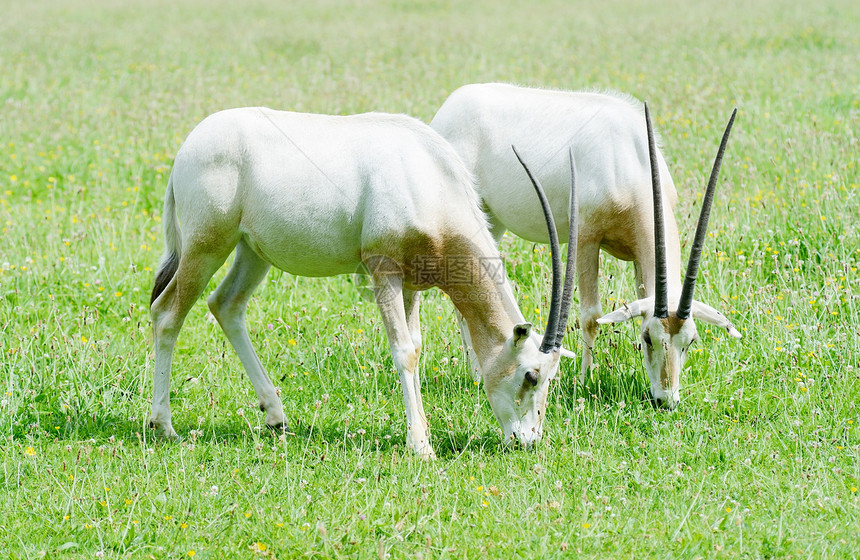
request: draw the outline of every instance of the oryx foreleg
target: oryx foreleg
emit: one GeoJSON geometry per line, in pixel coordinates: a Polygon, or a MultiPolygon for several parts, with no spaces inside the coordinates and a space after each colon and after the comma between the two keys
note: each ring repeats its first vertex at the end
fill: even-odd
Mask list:
{"type": "Polygon", "coordinates": [[[435,459],[435,454],[429,442],[429,427],[423,407],[418,369],[420,350],[420,327],[418,323],[418,294],[409,290],[404,290],[401,277],[395,274],[382,272],[374,274],[374,293],[386,330],[395,366],[399,374],[404,400],[407,424],[406,446],[424,459],[435,459]]]}
{"type": "Polygon", "coordinates": [[[578,285],[580,294],[580,322],[583,340],[582,351],[582,365],[580,379],[580,383],[584,383],[586,374],[590,373],[593,361],[593,348],[599,326],[596,320],[603,315],[598,288],[599,258],[599,244],[592,244],[580,245],[577,258],[578,285]]]}
{"type": "Polygon", "coordinates": [[[468,356],[471,368],[470,372],[474,381],[479,382],[481,379],[480,367],[473,347],[470,333],[464,317],[455,308],[455,316],[459,327],[464,349],[468,356]]]}

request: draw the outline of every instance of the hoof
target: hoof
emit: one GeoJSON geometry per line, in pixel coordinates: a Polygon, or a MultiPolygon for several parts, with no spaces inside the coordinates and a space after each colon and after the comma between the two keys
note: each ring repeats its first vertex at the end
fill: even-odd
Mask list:
{"type": "Polygon", "coordinates": [[[429,462],[435,460],[436,458],[435,452],[429,444],[428,442],[423,445],[417,446],[410,446],[415,455],[419,458],[429,462]]]}
{"type": "Polygon", "coordinates": [[[179,440],[179,436],[172,427],[171,425],[163,426],[158,425],[153,421],[149,421],[149,428],[155,432],[156,437],[163,439],[170,440],[174,441],[179,440]]]}
{"type": "Polygon", "coordinates": [[[434,451],[430,447],[425,451],[416,451],[416,456],[421,459],[427,462],[431,462],[436,460],[437,458],[434,451]]]}
{"type": "Polygon", "coordinates": [[[269,429],[278,434],[283,433],[290,435],[295,435],[290,429],[286,421],[274,424],[266,424],[269,429]]]}
{"type": "Polygon", "coordinates": [[[279,401],[268,406],[260,403],[260,410],[266,413],[265,424],[270,428],[279,431],[289,431],[287,420],[282,407],[279,401]]]}

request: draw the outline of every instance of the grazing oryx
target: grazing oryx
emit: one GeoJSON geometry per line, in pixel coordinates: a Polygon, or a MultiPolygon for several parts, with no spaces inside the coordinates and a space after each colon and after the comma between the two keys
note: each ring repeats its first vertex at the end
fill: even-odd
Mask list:
{"type": "MultiPolygon", "coordinates": [[[[475,84],[458,88],[442,105],[430,125],[452,144],[472,173],[497,243],[506,230],[533,242],[547,242],[543,217],[522,183],[516,180],[516,165],[505,148],[513,142],[529,160],[545,186],[553,213],[563,217],[567,198],[565,153],[571,149],[577,166],[580,209],[578,218],[579,242],[577,265],[583,335],[582,381],[592,365],[592,350],[599,324],[617,322],[636,316],[644,317],[641,334],[645,365],[650,378],[652,400],[658,405],[673,408],[679,403],[679,376],[689,345],[698,338],[695,322],[686,320],[690,316],[718,326],[737,338],[741,336],[725,316],[713,308],[691,298],[713,190],[732,120],[727,128],[711,178],[683,288],[680,281],[680,242],[673,209],[678,197],[666,163],[658,148],[654,148],[649,167],[649,138],[653,139],[642,125],[642,108],[632,99],[615,95],[533,89],[503,84],[475,84]],[[638,294],[641,299],[603,317],[598,290],[599,252],[601,248],[621,260],[634,261],[638,294]],[[651,175],[659,181],[652,188],[651,175]],[[655,245],[655,228],[660,233],[655,245]]],[[[568,225],[559,219],[560,236],[568,225]]]]}
{"type": "MultiPolygon", "coordinates": [[[[487,396],[507,439],[529,444],[541,439],[549,384],[559,368],[560,331],[551,320],[540,349],[531,337],[531,327],[519,310],[472,187],[471,176],[449,144],[424,123],[402,115],[369,114],[349,116],[326,116],[273,111],[265,108],[239,108],[210,115],[193,130],[177,153],[166,191],[163,215],[166,251],[156,277],[151,303],[155,353],[153,400],[150,426],[167,437],[176,437],[171,421],[169,390],[173,349],[183,321],[211,278],[235,248],[235,259],[225,279],[208,299],[209,307],[236,351],[254,387],[269,427],[285,427],[283,406],[249,339],[244,316],[249,298],[272,265],[296,275],[320,277],[354,272],[361,266],[373,277],[375,294],[400,380],[406,408],[407,446],[424,459],[434,457],[420,391],[418,367],[421,344],[418,291],[437,286],[446,292],[468,323],[482,368],[487,396]],[[457,258],[457,273],[428,273],[428,266],[437,271],[457,258]]],[[[560,302],[560,257],[555,243],[551,318],[567,314],[560,302]]],[[[546,223],[554,235],[555,225],[546,223]]]]}

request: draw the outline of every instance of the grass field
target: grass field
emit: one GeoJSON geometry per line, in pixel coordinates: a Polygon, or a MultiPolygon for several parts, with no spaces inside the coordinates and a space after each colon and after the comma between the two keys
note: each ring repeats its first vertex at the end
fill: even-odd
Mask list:
{"type": "MultiPolygon", "coordinates": [[[[0,35],[0,449],[0,558],[251,558],[504,558],[573,556],[599,558],[856,558],[860,549],[860,288],[860,4],[853,0],[742,2],[547,1],[520,5],[494,1],[368,2],[146,2],[40,0],[4,4],[0,35]],[[659,412],[640,402],[648,384],[631,323],[601,331],[594,380],[576,387],[578,363],[568,362],[551,394],[546,438],[536,449],[505,448],[483,390],[470,379],[450,303],[439,292],[425,294],[424,397],[438,460],[427,464],[406,453],[404,407],[377,308],[361,299],[351,278],[307,279],[272,271],[248,310],[251,336],[281,395],[295,436],[278,437],[261,428],[263,417],[238,359],[201,301],[191,312],[177,346],[173,380],[173,416],[181,442],[154,441],[147,427],[152,366],[148,297],[163,244],[159,212],[172,158],[188,131],[207,114],[229,107],[251,105],[320,113],[407,112],[426,121],[459,84],[503,80],[536,86],[619,90],[649,100],[681,198],[677,211],[686,253],[708,169],[730,108],[740,108],[713,214],[696,297],[725,310],[745,336],[739,342],[706,329],[682,376],[682,404],[674,413],[659,412]]],[[[501,247],[525,315],[538,324],[547,307],[548,254],[510,237],[501,247]]],[[[605,257],[601,289],[605,310],[634,297],[632,267],[605,257]]],[[[580,333],[573,328],[566,344],[579,353],[580,333]]]]}

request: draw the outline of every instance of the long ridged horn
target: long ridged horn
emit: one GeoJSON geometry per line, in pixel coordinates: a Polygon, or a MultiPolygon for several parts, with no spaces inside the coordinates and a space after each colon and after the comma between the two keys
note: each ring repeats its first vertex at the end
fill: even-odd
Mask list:
{"type": "Polygon", "coordinates": [[[646,121],[650,166],[651,170],[654,225],[655,296],[654,309],[654,317],[661,318],[668,318],[667,280],[665,243],[662,196],[653,129],[647,102],[644,105],[646,121]]]}
{"type": "Polygon", "coordinates": [[[566,268],[558,328],[555,344],[555,349],[560,349],[565,334],[572,297],[574,272],[576,264],[578,236],[578,195],[576,187],[576,174],[572,148],[569,148],[569,153],[571,176],[569,227],[566,268]]]}
{"type": "Polygon", "coordinates": [[[705,238],[716,185],[720,170],[721,164],[727,145],[728,140],[738,108],[735,108],[727,125],[719,147],[718,153],[714,162],[701,209],[693,246],[692,246],[677,312],[678,319],[687,319],[690,314],[697,275],[705,238]]]}
{"type": "Polygon", "coordinates": [[[545,332],[539,349],[543,353],[548,353],[554,349],[558,328],[560,300],[562,296],[561,269],[560,251],[555,223],[545,194],[540,184],[531,172],[513,145],[511,146],[517,158],[525,170],[537,193],[547,224],[549,236],[552,261],[552,294],[549,315],[545,332]]]}

